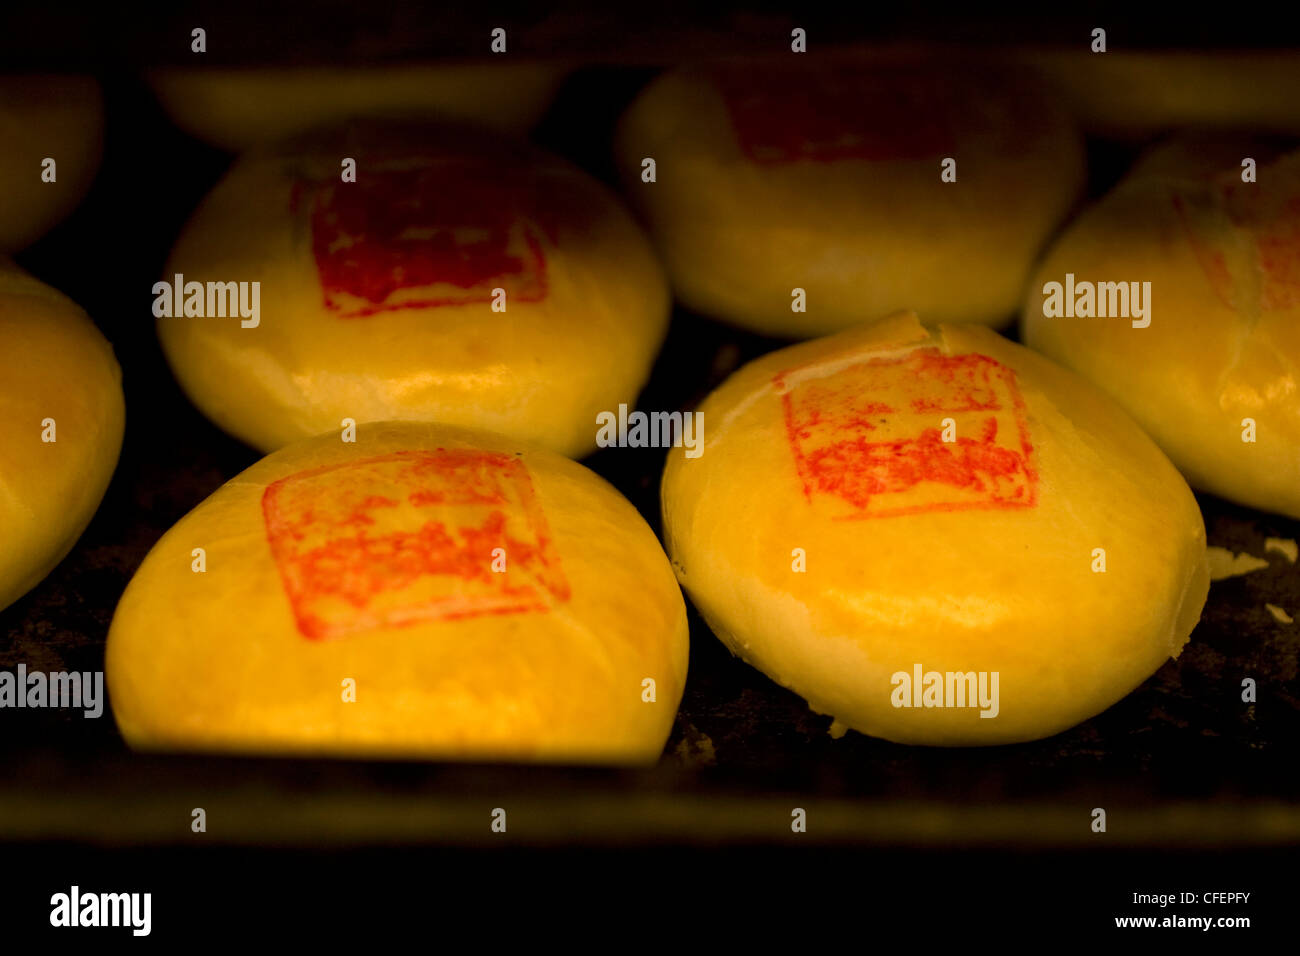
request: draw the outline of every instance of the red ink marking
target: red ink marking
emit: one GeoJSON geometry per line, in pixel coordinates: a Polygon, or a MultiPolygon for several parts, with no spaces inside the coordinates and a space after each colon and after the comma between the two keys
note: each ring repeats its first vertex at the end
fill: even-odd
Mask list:
{"type": "Polygon", "coordinates": [[[987,508],[1024,508],[1036,505],[1037,480],[1024,407],[1013,371],[984,354],[946,355],[927,347],[898,358],[879,358],[852,365],[823,377],[797,380],[800,369],[785,370],[772,379],[782,399],[787,435],[806,497],[812,502],[814,494],[832,496],[847,505],[835,517],[850,519],[987,508]],[[956,422],[957,438],[953,443],[942,442],[940,418],[951,417],[956,422]],[[881,400],[885,395],[899,396],[891,404],[881,400]]]}
{"type": "Polygon", "coordinates": [[[1209,205],[1175,191],[1171,200],[1200,266],[1220,302],[1239,312],[1284,310],[1300,306],[1300,197],[1293,182],[1289,193],[1277,198],[1267,187],[1239,182],[1234,173],[1233,180],[1216,180],[1210,187],[1209,205]]]}
{"type": "Polygon", "coordinates": [[[515,169],[502,162],[473,162],[462,157],[372,155],[364,158],[364,172],[354,184],[333,179],[296,184],[290,195],[290,211],[304,210],[310,221],[312,250],[323,289],[325,307],[343,318],[360,318],[391,310],[491,302],[494,288],[504,289],[509,303],[542,301],[548,292],[543,238],[554,241],[554,205],[524,168],[515,169]]]}
{"type": "Polygon", "coordinates": [[[553,601],[567,601],[570,593],[524,464],[515,456],[467,450],[408,451],[300,472],[269,484],[261,499],[268,540],[300,632],[313,641],[421,621],[548,610],[553,601]],[[506,549],[507,571],[492,571],[493,549],[506,549]]]}
{"type": "Polygon", "coordinates": [[[844,160],[913,160],[952,155],[954,138],[950,116],[950,99],[926,72],[891,69],[851,68],[832,70],[809,70],[786,67],[755,74],[752,70],[720,69],[712,77],[725,100],[739,144],[749,160],[763,165],[805,161],[832,162],[844,160]]]}

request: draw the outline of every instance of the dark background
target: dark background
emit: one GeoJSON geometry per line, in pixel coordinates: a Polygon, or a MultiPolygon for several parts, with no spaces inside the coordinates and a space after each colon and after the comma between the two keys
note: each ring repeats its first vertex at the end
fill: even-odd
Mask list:
{"type": "Polygon", "coordinates": [[[500,26],[509,30],[511,55],[577,57],[587,62],[658,64],[685,57],[788,50],[789,30],[797,25],[808,31],[809,44],[915,42],[956,44],[970,49],[1008,44],[1085,45],[1093,27],[1106,27],[1112,48],[1172,49],[1287,48],[1297,46],[1297,14],[1290,4],[1266,3],[1209,11],[1174,2],[1081,2],[1068,5],[952,2],[873,4],[663,0],[640,5],[564,0],[543,3],[508,0],[471,4],[375,0],[214,0],[109,4],[88,0],[11,6],[3,11],[10,27],[0,38],[0,62],[6,69],[61,68],[80,70],[116,65],[190,64],[189,31],[198,25],[208,30],[210,63],[336,63],[424,57],[482,56],[490,29],[500,26]]]}
{"type": "MultiPolygon", "coordinates": [[[[155,935],[228,931],[260,912],[297,935],[321,927],[321,907],[347,913],[386,912],[384,926],[464,918],[476,902],[506,912],[553,896],[556,922],[646,903],[648,919],[675,920],[678,907],[730,931],[769,893],[776,911],[807,918],[859,914],[865,926],[904,919],[937,929],[963,914],[989,940],[1026,921],[1074,934],[1155,910],[1125,904],[1134,892],[1252,890],[1249,906],[1213,910],[1278,926],[1295,888],[1293,853],[1300,841],[1298,626],[1282,627],[1262,607],[1267,600],[1300,617],[1300,569],[1272,552],[1268,569],[1214,584],[1203,618],[1184,653],[1106,713],[1045,742],[989,749],[913,749],[851,733],[836,742],[803,701],[729,655],[692,611],[690,675],[676,726],[659,766],[642,771],[134,755],[124,747],[108,712],[96,722],[62,711],[5,710],[0,735],[0,911],[15,928],[46,924],[49,895],[79,881],[85,889],[153,891],[155,935]],[[808,834],[790,834],[790,808],[809,810],[808,834]],[[509,834],[489,833],[491,808],[508,809],[509,834]],[[1107,808],[1109,833],[1090,833],[1091,808],[1107,808]],[[207,809],[208,833],[189,832],[191,807],[207,809]],[[1258,680],[1259,704],[1240,702],[1240,680],[1258,680]],[[743,896],[742,910],[722,906],[729,892],[743,896]]],[[[482,54],[491,26],[509,28],[512,55],[577,56],[591,63],[573,74],[533,138],[613,183],[608,137],[615,117],[659,64],[695,56],[786,48],[791,25],[837,40],[1085,43],[1092,25],[1107,26],[1111,42],[1156,47],[1300,46],[1296,28],[1266,11],[1205,19],[1151,7],[1022,16],[1006,10],[940,16],[887,8],[792,16],[775,4],[719,5],[705,12],[680,3],[596,14],[577,5],[494,5],[491,11],[332,3],[108,7],[87,4],[6,10],[10,28],[0,31],[0,62],[6,70],[67,68],[99,74],[107,97],[106,157],[92,192],[75,214],[16,260],[84,306],[112,342],[123,368],[129,421],[120,465],[97,516],[71,555],[38,587],[0,614],[0,668],[102,670],[104,639],[118,596],[152,544],[182,515],[259,456],[202,419],[176,387],[154,337],[149,292],[186,217],[231,161],[172,128],[137,75],[142,66],[190,60],[190,26],[208,29],[210,62],[333,62],[482,54]]],[[[740,363],[782,345],[678,310],[640,407],[689,408],[740,363]]],[[[1265,536],[1300,539],[1300,523],[1200,496],[1211,544],[1262,555],[1265,536]]],[[[657,530],[662,450],[604,449],[585,462],[616,485],[657,530]]],[[[1103,193],[1132,161],[1134,145],[1090,142],[1091,195],[1103,193]]]]}

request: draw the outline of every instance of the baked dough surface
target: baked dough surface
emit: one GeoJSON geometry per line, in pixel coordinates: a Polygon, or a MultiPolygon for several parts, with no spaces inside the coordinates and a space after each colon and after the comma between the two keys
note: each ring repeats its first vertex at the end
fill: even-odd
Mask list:
{"type": "Polygon", "coordinates": [[[634,403],[666,331],[670,303],[666,280],[647,240],[610,191],[566,162],[527,146],[458,127],[358,122],[245,155],[204,201],[177,241],[162,281],[260,282],[260,321],[250,328],[239,318],[176,316],[157,319],[163,349],[187,395],[221,428],[264,451],[338,427],[341,421],[423,420],[499,431],[578,457],[595,449],[597,413],[634,403]],[[343,158],[357,160],[356,183],[340,181],[343,158]]]}
{"type": "Polygon", "coordinates": [[[0,216],[0,254],[16,252],[28,246],[69,215],[87,194],[98,170],[102,155],[104,122],[102,96],[98,83],[91,77],[52,75],[0,76],[0,216]],[[54,159],[54,181],[44,181],[45,159],[54,159]]]}
{"type": "Polygon", "coordinates": [[[1185,645],[1209,590],[1203,521],[1189,487],[1160,451],[1114,403],[1075,375],[977,325],[942,325],[931,330],[907,313],[763,356],[738,371],[703,403],[707,440],[699,459],[670,453],[662,484],[666,544],[681,583],[714,631],[732,651],[845,726],[897,742],[942,745],[997,744],[1044,738],[1096,714],[1129,693],[1185,645]],[[893,707],[894,675],[919,666],[923,673],[999,673],[997,717],[982,718],[977,707],[893,707]],[[1105,549],[1105,572],[1097,573],[1094,549],[1105,549]],[[954,423],[953,442],[944,442],[945,419],[954,423]]]}
{"type": "Polygon", "coordinates": [[[362,424],[353,445],[332,433],[276,451],[224,485],[168,531],[146,558],[121,599],[107,640],[107,677],[114,714],[127,741],[137,748],[433,757],[453,759],[641,763],[657,759],[670,732],[686,676],[688,638],[683,598],[656,537],[630,503],[589,470],[552,452],[485,433],[417,422],[362,424]],[[205,571],[194,571],[196,548],[204,549],[205,571]],[[354,681],[355,702],[344,701],[346,680],[354,681]],[[654,702],[646,702],[646,680],[654,681],[654,702]]]}
{"type": "Polygon", "coordinates": [[[1195,487],[1252,507],[1300,517],[1300,151],[1280,152],[1274,144],[1242,137],[1196,136],[1175,139],[1150,151],[1115,189],[1073,223],[1048,252],[1026,293],[1021,329],[1026,344],[1084,375],[1111,395],[1150,434],[1195,487]],[[1044,317],[1042,286],[1068,273],[1087,280],[1142,280],[1150,283],[1151,324],[1141,329],[1122,319],[1044,317]],[[1256,183],[1242,182],[1242,160],[1248,156],[1257,162],[1256,183]]]}
{"type": "Polygon", "coordinates": [[[72,301],[0,257],[0,567],[0,608],[6,607],[37,584],[66,556],[91,520],[109,484],[118,459],[124,432],[125,412],[120,370],[112,349],[86,314],[72,301]],[[52,427],[53,442],[44,441],[52,427]]]}
{"type": "Polygon", "coordinates": [[[1049,102],[986,74],[959,74],[933,63],[870,63],[832,60],[816,69],[790,66],[788,57],[774,62],[746,61],[671,71],[649,84],[621,121],[617,147],[626,192],[650,226],[680,301],[701,313],[767,334],[806,337],[841,330],[871,316],[910,307],[934,321],[969,321],[1001,326],[1013,320],[1025,282],[1042,245],[1078,196],[1085,180],[1082,141],[1063,113],[1049,102]],[[656,182],[642,182],[643,159],[656,161],[656,182]],[[806,292],[806,312],[791,311],[796,287],[806,292]],[[955,160],[956,182],[941,180],[942,162],[955,160]]]}
{"type": "Polygon", "coordinates": [[[165,111],[176,124],[194,137],[235,152],[308,130],[317,125],[346,120],[354,116],[422,116],[470,122],[506,133],[523,134],[536,124],[550,104],[567,69],[552,64],[517,62],[484,64],[439,64],[413,63],[368,67],[310,67],[171,69],[153,71],[148,80],[165,111]]]}

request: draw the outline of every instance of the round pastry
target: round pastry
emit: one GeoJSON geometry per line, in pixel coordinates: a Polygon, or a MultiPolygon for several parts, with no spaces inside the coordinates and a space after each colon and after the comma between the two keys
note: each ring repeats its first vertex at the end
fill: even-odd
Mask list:
{"type": "Polygon", "coordinates": [[[121,599],[108,636],[106,671],[114,713],[126,741],[139,748],[625,763],[656,760],[670,731],[686,677],[688,642],[684,602],[657,539],[631,504],[590,471],[553,453],[483,432],[420,423],[363,424],[351,444],[332,433],[296,444],[264,458],[219,489],[166,533],[146,558],[121,599]]]}
{"type": "Polygon", "coordinates": [[[1239,128],[1293,134],[1300,131],[1300,59],[1291,51],[1252,50],[1247,52],[1133,51],[1110,50],[1101,55],[1079,48],[1068,50],[1032,50],[1015,53],[1012,59],[1038,74],[1041,87],[1062,99],[1088,133],[1118,139],[1132,139],[1181,128],[1239,128]]]}
{"type": "Polygon", "coordinates": [[[109,484],[121,448],[125,416],[120,370],[110,346],[83,311],[72,301],[0,257],[0,449],[0,608],[6,607],[36,585],[66,556],[93,516],[109,484]]]}
{"type": "Polygon", "coordinates": [[[906,63],[875,64],[820,58],[810,68],[785,60],[740,62],[677,70],[660,77],[643,92],[621,122],[617,146],[627,190],[650,226],[680,300],[692,309],[763,333],[794,336],[822,334],[857,324],[862,316],[912,307],[935,320],[1003,324],[1013,319],[1025,281],[1041,246],[1079,193],[1085,175],[1081,140],[1061,113],[1033,94],[1016,92],[993,77],[906,63]],[[654,159],[654,182],[648,182],[647,159],[654,159]]]}
{"type": "Polygon", "coordinates": [[[665,279],[649,244],[613,194],[574,167],[525,145],[450,127],[355,123],[242,157],[202,204],[178,239],[153,305],[164,350],[187,395],[223,429],[265,451],[339,426],[341,421],[430,420],[500,431],[576,457],[595,449],[597,414],[635,401],[666,330],[670,301],[665,279]],[[356,160],[356,182],[341,181],[344,160],[356,160]],[[245,306],[236,316],[236,292],[245,306]]]}
{"type": "Polygon", "coordinates": [[[1258,141],[1198,136],[1174,140],[1154,150],[1105,198],[1078,218],[1053,246],[1028,289],[1021,333],[1025,343],[1084,375],[1105,390],[1145,428],[1194,486],[1246,505],[1300,517],[1300,150],[1287,152],[1258,141]],[[1059,286],[1059,304],[1048,300],[1059,286]]]}
{"type": "Polygon", "coordinates": [[[156,71],[148,78],[165,111],[180,128],[203,141],[230,151],[239,151],[357,116],[394,115],[438,117],[472,123],[506,133],[523,134],[534,126],[550,105],[567,69],[550,63],[509,61],[496,63],[429,64],[415,63],[365,67],[304,67],[169,69],[156,71]]]}
{"type": "Polygon", "coordinates": [[[710,435],[697,459],[670,454],[662,483],[665,539],[680,581],[715,633],[735,653],[833,718],[833,734],[847,728],[902,743],[941,745],[1001,744],[1047,737],[1096,714],[1126,695],[1182,648],[1199,617],[1209,584],[1203,521],[1186,483],[1159,450],[1118,407],[1085,381],[980,325],[922,326],[914,314],[903,314],[763,356],[735,373],[701,405],[710,435]]]}
{"type": "Polygon", "coordinates": [[[86,195],[98,169],[102,153],[103,109],[99,85],[89,77],[41,75],[0,77],[0,157],[0,253],[18,251],[33,242],[68,215],[86,195]]]}

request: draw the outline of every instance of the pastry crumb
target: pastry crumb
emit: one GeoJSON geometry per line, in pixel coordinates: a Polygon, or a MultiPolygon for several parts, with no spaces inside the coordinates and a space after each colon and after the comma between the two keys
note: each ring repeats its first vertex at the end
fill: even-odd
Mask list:
{"type": "Polygon", "coordinates": [[[1230,550],[1211,545],[1207,550],[1211,580],[1216,581],[1235,576],[1243,575],[1268,566],[1267,561],[1245,552],[1234,555],[1230,550]]]}
{"type": "Polygon", "coordinates": [[[1294,618],[1288,614],[1284,609],[1275,605],[1266,603],[1264,606],[1279,623],[1286,624],[1293,624],[1294,618]]]}
{"type": "Polygon", "coordinates": [[[697,730],[692,726],[686,738],[679,742],[675,750],[675,755],[682,764],[693,767],[715,766],[717,761],[715,745],[709,735],[697,730]]]}
{"type": "Polygon", "coordinates": [[[1265,541],[1265,552],[1275,551],[1284,555],[1290,563],[1294,564],[1300,556],[1300,547],[1294,539],[1275,538],[1269,537],[1265,541]]]}

